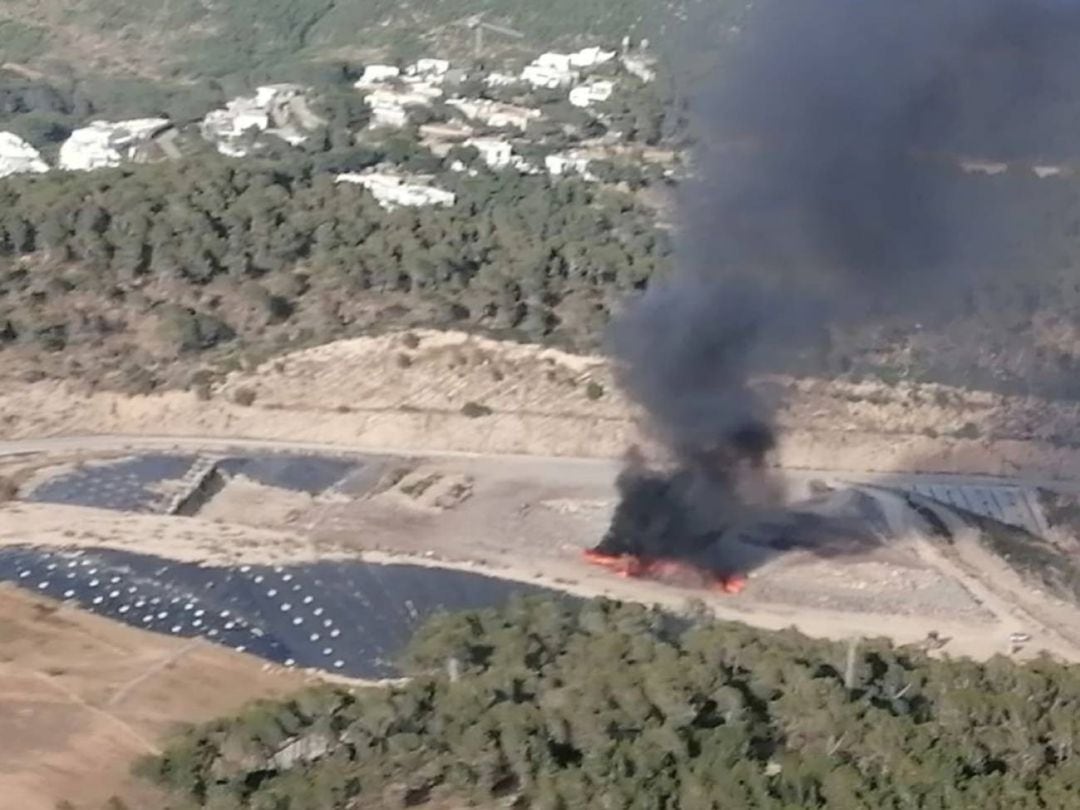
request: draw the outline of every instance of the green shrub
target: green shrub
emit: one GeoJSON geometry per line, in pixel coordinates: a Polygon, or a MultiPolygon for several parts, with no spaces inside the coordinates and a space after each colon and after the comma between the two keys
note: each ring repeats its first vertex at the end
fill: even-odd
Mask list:
{"type": "Polygon", "coordinates": [[[256,399],[256,392],[252,388],[246,387],[240,387],[234,391],[233,396],[234,403],[246,407],[252,406],[256,399]]]}
{"type": "Polygon", "coordinates": [[[953,434],[957,438],[971,440],[978,439],[982,435],[979,427],[974,422],[967,422],[953,434]]]}
{"type": "Polygon", "coordinates": [[[0,476],[0,503],[13,500],[18,496],[18,487],[13,480],[4,476],[0,476]]]}
{"type": "Polygon", "coordinates": [[[489,407],[472,401],[468,401],[463,405],[460,412],[465,416],[471,418],[476,418],[485,417],[493,414],[493,410],[489,407]]]}

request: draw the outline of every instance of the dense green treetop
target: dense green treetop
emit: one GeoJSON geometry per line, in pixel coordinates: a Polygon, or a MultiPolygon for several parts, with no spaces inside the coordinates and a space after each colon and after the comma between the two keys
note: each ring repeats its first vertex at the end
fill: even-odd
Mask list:
{"type": "MultiPolygon", "coordinates": [[[[0,273],[0,321],[6,319],[16,337],[31,338],[39,325],[35,307],[26,307],[28,294],[38,305],[71,292],[108,294],[120,301],[135,290],[168,289],[171,302],[186,288],[196,297],[213,282],[255,282],[279,288],[278,280],[302,271],[319,286],[373,297],[390,293],[442,301],[460,324],[517,330],[538,340],[558,333],[580,341],[597,338],[604,316],[617,298],[639,287],[667,260],[667,239],[652,226],[648,212],[625,193],[579,181],[485,172],[473,177],[446,171],[436,181],[458,194],[455,206],[384,210],[363,187],[334,181],[333,171],[357,170],[381,158],[380,152],[365,148],[330,149],[324,152],[300,153],[287,160],[235,162],[209,155],[199,159],[94,172],[9,178],[0,183],[0,255],[40,259],[0,273]],[[66,268],[67,281],[48,282],[58,264],[66,268]]],[[[299,305],[307,286],[284,289],[284,312],[299,305]]]]}
{"type": "Polygon", "coordinates": [[[688,623],[642,607],[604,602],[525,600],[504,608],[434,618],[414,639],[404,665],[412,680],[394,688],[351,691],[322,687],[285,702],[259,704],[238,717],[194,729],[142,770],[176,792],[176,808],[287,808],[406,807],[452,798],[458,805],[545,808],[777,808],[1071,809],[1080,790],[1080,670],[1042,658],[1021,666],[1001,656],[985,663],[935,658],[881,641],[863,641],[848,679],[845,644],[811,640],[793,631],[769,632],[704,619],[688,623]]]}

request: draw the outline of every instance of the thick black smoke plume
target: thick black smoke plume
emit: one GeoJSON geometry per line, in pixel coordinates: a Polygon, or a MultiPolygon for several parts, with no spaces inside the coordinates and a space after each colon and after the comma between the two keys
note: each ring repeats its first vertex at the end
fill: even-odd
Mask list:
{"type": "Polygon", "coordinates": [[[719,46],[715,70],[688,93],[694,139],[693,176],[680,190],[676,272],[653,286],[613,327],[612,346],[624,389],[646,412],[676,461],[677,473],[660,475],[632,465],[621,479],[622,505],[600,550],[658,557],[696,555],[775,491],[764,478],[766,455],[776,441],[770,408],[750,387],[751,377],[815,351],[829,327],[887,316],[944,323],[974,291],[1038,270],[1027,251],[1047,226],[1029,216],[1027,199],[992,192],[959,169],[964,158],[1038,162],[1077,153],[1080,125],[1080,3],[1061,0],[755,0],[738,35],[719,46]]]}

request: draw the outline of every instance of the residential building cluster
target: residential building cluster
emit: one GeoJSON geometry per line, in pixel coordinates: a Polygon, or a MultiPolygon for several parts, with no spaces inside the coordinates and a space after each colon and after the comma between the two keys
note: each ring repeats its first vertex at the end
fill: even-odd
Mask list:
{"type": "Polygon", "coordinates": [[[306,88],[295,84],[276,84],[257,87],[254,95],[237,98],[227,103],[225,108],[208,113],[200,124],[200,132],[205,139],[215,145],[219,152],[229,157],[245,157],[256,148],[255,140],[259,134],[264,133],[276,136],[293,145],[299,145],[307,139],[309,133],[326,122],[309,108],[306,88]]]}
{"type": "MultiPolygon", "coordinates": [[[[545,117],[540,108],[467,94],[465,79],[479,79],[489,88],[520,88],[521,95],[537,89],[559,91],[573,107],[586,109],[607,101],[616,93],[619,72],[652,81],[652,58],[644,53],[631,53],[624,40],[623,53],[591,46],[572,53],[543,52],[516,73],[494,72],[470,76],[443,58],[425,57],[407,65],[368,64],[354,86],[370,109],[369,126],[375,130],[404,128],[419,117],[421,142],[437,155],[445,157],[456,144],[474,148],[479,162],[492,169],[562,176],[573,173],[594,180],[587,169],[590,157],[584,150],[564,150],[530,162],[515,152],[515,141],[524,138],[531,124],[545,117]],[[441,116],[416,116],[418,109],[439,105],[441,116]]],[[[298,147],[327,121],[313,110],[311,89],[295,84],[274,84],[257,87],[253,94],[230,99],[222,108],[211,111],[196,125],[183,131],[165,117],[110,122],[94,121],[73,131],[60,148],[55,168],[71,171],[86,171],[138,162],[183,157],[185,139],[194,133],[226,157],[245,157],[265,148],[267,135],[298,147]]],[[[385,207],[454,204],[454,194],[433,185],[429,177],[412,177],[390,170],[337,174],[337,182],[362,184],[385,207]]],[[[49,172],[50,166],[34,146],[10,132],[0,132],[0,175],[49,172]]],[[[456,159],[451,168],[476,173],[456,159]]],[[[355,132],[358,142],[367,136],[355,132]]]]}

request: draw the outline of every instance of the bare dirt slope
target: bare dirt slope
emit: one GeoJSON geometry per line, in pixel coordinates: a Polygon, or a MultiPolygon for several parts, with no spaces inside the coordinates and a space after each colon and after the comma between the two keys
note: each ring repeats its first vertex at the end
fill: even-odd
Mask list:
{"type": "Polygon", "coordinates": [[[98,809],[114,794],[134,808],[161,807],[161,797],[129,775],[131,761],[154,750],[163,736],[178,723],[202,721],[237,710],[247,700],[278,695],[304,684],[299,674],[266,667],[262,662],[204,642],[153,635],[33,596],[8,586],[0,586],[0,753],[0,807],[22,810],[52,810],[65,799],[82,808],[98,809]]]}
{"type": "Polygon", "coordinates": [[[135,37],[125,26],[112,24],[107,17],[111,10],[108,3],[102,3],[101,14],[73,15],[71,5],[41,2],[37,0],[6,0],[0,7],[0,19],[36,32],[41,37],[38,58],[62,56],[72,64],[80,64],[85,71],[97,71],[160,78],[163,47],[170,39],[175,39],[175,31],[171,36],[167,26],[156,29],[150,21],[135,37]]]}
{"type": "MultiPolygon", "coordinates": [[[[357,446],[616,457],[632,442],[645,441],[633,410],[618,392],[606,360],[450,332],[419,331],[341,341],[290,354],[249,370],[236,372],[202,398],[192,391],[141,396],[87,392],[56,382],[25,383],[0,393],[0,438],[96,432],[251,437],[322,441],[357,446]]],[[[772,378],[760,382],[763,393],[779,403],[778,418],[784,430],[778,459],[783,466],[825,469],[957,472],[997,474],[1035,473],[1070,478],[1080,477],[1080,454],[1071,446],[1080,411],[1076,405],[974,392],[934,385],[829,382],[772,378]]]]}

